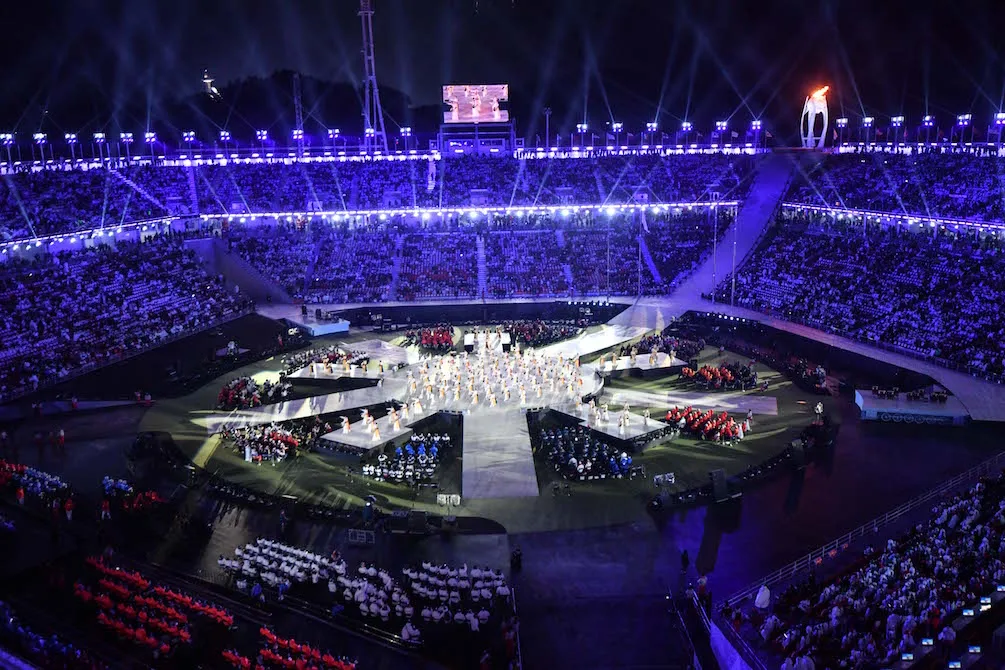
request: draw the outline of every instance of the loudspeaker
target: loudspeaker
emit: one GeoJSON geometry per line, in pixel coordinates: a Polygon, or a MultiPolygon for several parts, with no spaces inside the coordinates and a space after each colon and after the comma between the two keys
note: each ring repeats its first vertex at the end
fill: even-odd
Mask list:
{"type": "Polygon", "coordinates": [[[712,487],[713,498],[717,503],[729,499],[728,485],[726,475],[724,469],[717,469],[709,472],[709,476],[711,481],[712,487]]]}

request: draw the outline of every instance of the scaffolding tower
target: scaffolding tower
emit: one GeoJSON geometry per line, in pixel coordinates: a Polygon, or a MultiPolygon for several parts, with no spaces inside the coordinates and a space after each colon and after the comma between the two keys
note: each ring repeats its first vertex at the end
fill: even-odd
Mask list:
{"type": "Polygon", "coordinates": [[[367,151],[379,150],[386,153],[388,149],[385,127],[380,100],[375,67],[372,20],[373,14],[372,0],[360,0],[360,8],[359,15],[361,20],[363,43],[364,75],[364,106],[363,110],[364,128],[364,146],[367,151]]]}

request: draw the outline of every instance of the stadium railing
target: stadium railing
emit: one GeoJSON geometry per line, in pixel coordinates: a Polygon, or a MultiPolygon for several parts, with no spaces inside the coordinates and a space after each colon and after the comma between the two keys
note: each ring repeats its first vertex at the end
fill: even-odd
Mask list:
{"type": "Polygon", "coordinates": [[[745,588],[728,597],[723,604],[734,607],[745,600],[753,598],[762,586],[772,587],[794,578],[846,550],[855,541],[866,537],[874,538],[879,530],[894,523],[920,507],[953,491],[978,480],[980,477],[991,474],[1000,469],[1005,462],[1005,452],[1002,452],[974,467],[947,480],[938,486],[908,501],[894,509],[839,537],[785,566],[769,574],[745,588]]]}

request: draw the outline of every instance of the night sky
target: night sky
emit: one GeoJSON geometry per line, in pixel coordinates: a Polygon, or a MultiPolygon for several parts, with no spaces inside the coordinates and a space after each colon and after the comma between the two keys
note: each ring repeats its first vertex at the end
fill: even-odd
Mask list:
{"type": "MultiPolygon", "coordinates": [[[[724,117],[739,127],[760,116],[769,127],[793,131],[806,91],[823,84],[831,85],[832,116],[869,114],[882,118],[901,113],[915,119],[926,112],[949,118],[966,111],[984,120],[1002,107],[1005,79],[1002,1],[904,2],[897,0],[829,1],[517,0],[374,0],[377,67],[381,86],[399,89],[416,105],[436,105],[443,82],[511,83],[512,110],[524,134],[533,133],[545,106],[553,108],[553,127],[570,127],[587,115],[593,125],[614,119],[636,127],[654,118],[669,129],[685,118],[707,126],[724,117]]],[[[38,0],[0,3],[0,55],[4,63],[0,92],[0,125],[22,131],[39,109],[81,123],[82,98],[105,97],[112,106],[144,104],[155,118],[160,100],[181,98],[199,91],[202,69],[209,68],[220,86],[287,68],[328,81],[357,82],[362,72],[360,28],[356,0],[38,0]]]]}

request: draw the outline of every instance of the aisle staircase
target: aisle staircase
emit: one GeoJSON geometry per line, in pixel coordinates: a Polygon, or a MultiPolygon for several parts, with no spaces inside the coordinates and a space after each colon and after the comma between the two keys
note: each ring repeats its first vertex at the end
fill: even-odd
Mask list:
{"type": "Polygon", "coordinates": [[[190,201],[190,211],[196,213],[200,212],[198,193],[194,167],[188,166],[186,170],[190,201]]]}
{"type": "Polygon", "coordinates": [[[391,281],[388,290],[387,300],[392,301],[396,300],[400,274],[403,261],[404,234],[395,237],[395,250],[393,255],[392,272],[391,281]]]}
{"type": "Polygon", "coordinates": [[[797,164],[797,157],[789,153],[771,153],[761,159],[756,168],[750,193],[741,205],[735,221],[719,244],[716,253],[709,256],[673,296],[680,301],[695,304],[701,301],[701,296],[712,292],[716,283],[720,283],[728,278],[734,263],[734,238],[735,242],[735,267],[739,268],[772,222],[785,194],[797,164]]]}
{"type": "Polygon", "coordinates": [[[144,198],[162,211],[172,213],[167,206],[156,198],[145,189],[123,174],[118,170],[112,169],[110,172],[144,198]]]}
{"type": "Polygon", "coordinates": [[[487,267],[485,249],[485,242],[484,235],[477,236],[477,261],[478,283],[478,297],[484,299],[487,294],[487,267]]]}
{"type": "Polygon", "coordinates": [[[645,236],[640,234],[638,238],[643,260],[647,266],[655,282],[656,286],[663,286],[663,280],[660,272],[654,261],[645,238],[645,236]]]}
{"type": "Polygon", "coordinates": [[[603,203],[607,203],[607,193],[605,192],[605,188],[604,183],[598,170],[594,168],[594,175],[599,199],[598,202],[603,203]]]}
{"type": "Polygon", "coordinates": [[[565,238],[563,229],[557,227],[555,231],[556,235],[557,246],[561,249],[565,249],[565,238]]]}
{"type": "Polygon", "coordinates": [[[358,174],[353,176],[350,188],[350,194],[348,206],[349,211],[358,209],[357,204],[360,187],[358,174]]]}

